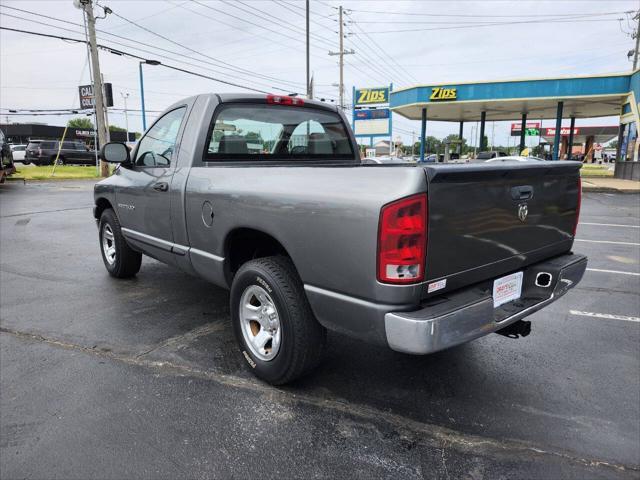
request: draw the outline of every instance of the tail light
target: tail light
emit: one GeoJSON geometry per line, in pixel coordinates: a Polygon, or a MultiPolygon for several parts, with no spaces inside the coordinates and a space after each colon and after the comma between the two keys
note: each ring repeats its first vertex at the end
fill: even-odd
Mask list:
{"type": "Polygon", "coordinates": [[[422,281],[425,276],[425,260],[427,244],[427,199],[425,194],[414,195],[386,205],[381,210],[379,227],[378,250],[378,281],[388,283],[416,283],[422,281]]]}
{"type": "Polygon", "coordinates": [[[575,222],[573,230],[573,234],[574,238],[576,236],[579,220],[581,206],[582,190],[582,186],[581,177],[578,177],[578,197],[577,202],[576,213],[575,222]]]}
{"type": "Polygon", "coordinates": [[[301,98],[281,95],[275,95],[269,94],[266,98],[268,104],[290,105],[295,106],[303,106],[305,101],[301,98]]]}
{"type": "Polygon", "coordinates": [[[38,152],[38,156],[41,156],[42,154],[42,149],[39,147],[37,151],[38,152]]]}

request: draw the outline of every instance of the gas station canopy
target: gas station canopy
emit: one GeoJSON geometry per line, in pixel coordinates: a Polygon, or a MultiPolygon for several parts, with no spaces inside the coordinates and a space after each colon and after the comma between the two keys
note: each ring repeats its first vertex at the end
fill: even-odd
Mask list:
{"type": "Polygon", "coordinates": [[[526,114],[531,119],[541,119],[556,118],[558,102],[563,101],[563,117],[585,118],[621,115],[622,109],[632,91],[632,83],[640,83],[638,76],[627,73],[620,73],[578,77],[547,79],[532,79],[427,85],[420,85],[396,90],[391,93],[390,108],[396,113],[413,120],[421,120],[422,110],[426,107],[429,120],[448,121],[480,121],[485,111],[485,121],[503,121],[519,119],[522,114],[526,114]]]}
{"type": "MultiPolygon", "coordinates": [[[[460,122],[460,138],[462,138],[464,121],[480,121],[480,151],[486,148],[485,127],[486,121],[501,121],[520,120],[520,150],[524,150],[527,119],[544,119],[555,118],[556,123],[553,138],[553,160],[561,159],[565,150],[571,155],[574,139],[576,118],[620,116],[620,145],[617,158],[625,160],[638,160],[637,128],[639,124],[640,69],[632,72],[556,78],[528,79],[466,83],[453,83],[407,87],[392,92],[390,96],[390,110],[408,119],[421,121],[420,159],[424,161],[427,120],[460,122]],[[571,118],[566,148],[562,131],[562,119],[571,118]]],[[[587,151],[593,143],[595,136],[586,136],[587,151]]]]}

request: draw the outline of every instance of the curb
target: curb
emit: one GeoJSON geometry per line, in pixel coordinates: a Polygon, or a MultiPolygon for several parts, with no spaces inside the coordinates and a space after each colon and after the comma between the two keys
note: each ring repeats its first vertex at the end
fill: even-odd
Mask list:
{"type": "Polygon", "coordinates": [[[582,188],[583,192],[604,193],[609,193],[632,194],[640,194],[640,190],[622,190],[610,187],[592,186],[587,186],[583,184],[582,188]]]}

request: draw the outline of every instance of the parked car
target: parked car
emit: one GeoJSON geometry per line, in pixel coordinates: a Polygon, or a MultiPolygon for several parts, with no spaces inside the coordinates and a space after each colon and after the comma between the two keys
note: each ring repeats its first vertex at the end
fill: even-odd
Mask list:
{"type": "Polygon", "coordinates": [[[25,161],[26,145],[12,145],[10,146],[12,153],[14,162],[22,162],[20,163],[28,164],[29,163],[25,161]]]}
{"type": "Polygon", "coordinates": [[[485,161],[485,162],[489,163],[494,162],[518,162],[545,161],[542,159],[537,157],[531,156],[499,156],[497,157],[491,158],[485,161]]]}
{"type": "Polygon", "coordinates": [[[100,252],[108,273],[117,278],[133,277],[139,271],[143,253],[230,290],[231,322],[241,355],[255,375],[273,384],[285,384],[310,371],[320,361],[329,329],[405,353],[428,354],[495,332],[512,337],[529,335],[531,324],[522,319],[558,299],[581,281],[588,259],[571,251],[578,222],[581,193],[579,162],[524,162],[513,164],[362,165],[346,116],[334,106],[295,97],[236,94],[207,94],[184,99],[160,115],[131,153],[123,143],[109,143],[101,150],[102,159],[119,165],[112,176],[95,184],[94,197],[100,252]]]}
{"type": "Polygon", "coordinates": [[[95,165],[96,160],[95,156],[96,152],[88,149],[83,141],[63,141],[60,149],[60,142],[56,140],[34,140],[29,143],[26,150],[25,160],[36,165],[52,165],[58,157],[58,164],[95,165]]]}
{"type": "Polygon", "coordinates": [[[436,154],[432,154],[428,155],[425,155],[424,160],[421,162],[420,157],[418,157],[417,162],[418,163],[436,163],[438,162],[438,155],[436,154]]]}
{"type": "Polygon", "coordinates": [[[362,163],[365,164],[410,164],[410,159],[406,160],[400,157],[379,156],[377,157],[367,157],[363,159],[362,163]]]}
{"type": "Polygon", "coordinates": [[[9,144],[7,143],[5,134],[0,129],[0,183],[4,183],[6,177],[14,173],[15,169],[12,152],[9,144]]]}
{"type": "Polygon", "coordinates": [[[509,155],[505,152],[499,151],[482,151],[484,152],[479,152],[476,158],[477,161],[484,161],[495,158],[500,157],[505,157],[509,155]]]}

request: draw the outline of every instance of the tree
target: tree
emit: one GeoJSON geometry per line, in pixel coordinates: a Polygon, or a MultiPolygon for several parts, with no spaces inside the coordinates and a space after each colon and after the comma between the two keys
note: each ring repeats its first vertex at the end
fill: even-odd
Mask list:
{"type": "Polygon", "coordinates": [[[109,131],[114,132],[126,132],[126,129],[115,125],[109,125],[109,131]]]}
{"type": "Polygon", "coordinates": [[[69,120],[67,126],[71,128],[86,129],[93,130],[94,126],[92,122],[89,118],[83,117],[77,117],[69,120]]]}

